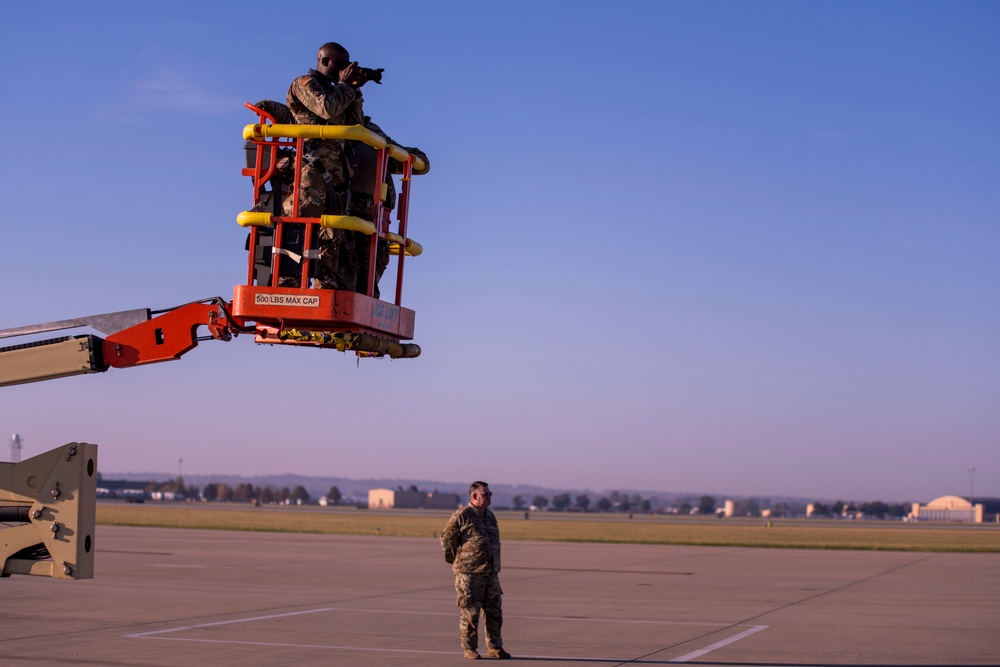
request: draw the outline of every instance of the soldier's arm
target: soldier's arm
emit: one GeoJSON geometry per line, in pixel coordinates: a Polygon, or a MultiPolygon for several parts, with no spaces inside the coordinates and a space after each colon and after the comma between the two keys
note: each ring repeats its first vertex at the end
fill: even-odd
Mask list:
{"type": "Polygon", "coordinates": [[[327,91],[314,79],[310,77],[303,77],[292,83],[292,91],[296,98],[313,113],[327,120],[332,120],[340,116],[351,106],[355,99],[357,93],[351,86],[344,83],[336,83],[331,90],[327,91]]]}
{"type": "Polygon", "coordinates": [[[425,166],[423,171],[419,172],[420,174],[424,174],[428,172],[430,168],[430,163],[429,159],[425,153],[418,148],[414,147],[406,147],[407,152],[416,156],[420,157],[424,162],[425,166]]]}
{"type": "MultiPolygon", "coordinates": [[[[413,155],[422,159],[425,165],[423,170],[418,172],[419,171],[414,170],[414,174],[424,174],[428,172],[430,167],[429,159],[423,151],[415,147],[399,146],[412,155],[413,155]]],[[[390,163],[391,173],[402,174],[402,164],[392,159],[390,163]]]]}
{"type": "MultiPolygon", "coordinates": [[[[395,141],[376,124],[370,118],[366,117],[365,122],[367,128],[385,138],[388,142],[399,146],[409,153],[419,157],[425,162],[426,167],[423,173],[429,172],[429,159],[424,152],[415,147],[407,147],[395,141]]],[[[389,173],[402,174],[402,165],[395,160],[391,160],[389,164],[389,173]]]]}
{"type": "Polygon", "coordinates": [[[450,519],[441,535],[441,544],[447,564],[453,564],[460,544],[461,530],[459,523],[460,514],[455,514],[450,519]]]}

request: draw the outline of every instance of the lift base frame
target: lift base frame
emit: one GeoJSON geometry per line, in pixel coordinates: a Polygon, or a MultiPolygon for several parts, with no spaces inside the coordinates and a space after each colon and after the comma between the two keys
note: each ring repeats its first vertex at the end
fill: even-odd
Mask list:
{"type": "Polygon", "coordinates": [[[17,463],[0,463],[0,515],[5,523],[17,523],[11,527],[0,527],[0,576],[6,577],[12,574],[47,576],[59,579],[88,579],[94,576],[94,539],[96,515],[97,445],[84,443],[71,443],[17,463]]]}

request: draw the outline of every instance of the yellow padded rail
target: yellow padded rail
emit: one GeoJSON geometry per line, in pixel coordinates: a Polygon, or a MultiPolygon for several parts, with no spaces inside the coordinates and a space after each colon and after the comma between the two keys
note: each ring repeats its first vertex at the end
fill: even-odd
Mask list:
{"type": "Polygon", "coordinates": [[[370,222],[354,216],[332,215],[323,215],[320,217],[321,223],[321,227],[329,229],[342,229],[360,232],[366,235],[370,235],[374,233],[375,229],[374,225],[370,222]]]}
{"type": "MultiPolygon", "coordinates": [[[[387,142],[383,137],[360,125],[308,125],[286,124],[250,124],[244,127],[243,139],[260,141],[266,138],[338,139],[360,141],[377,149],[386,148],[387,142]]],[[[391,157],[401,162],[405,162],[410,153],[393,144],[388,144],[391,157]]],[[[418,156],[414,156],[413,171],[417,175],[427,173],[430,167],[418,156]]]]}
{"type": "MultiPolygon", "coordinates": [[[[320,217],[320,225],[324,228],[356,231],[369,236],[375,232],[375,226],[370,222],[354,216],[324,215],[320,217]]],[[[386,237],[390,244],[390,254],[399,254],[399,247],[405,247],[407,256],[415,257],[421,255],[423,251],[422,245],[412,239],[404,239],[396,233],[388,232],[386,237]]],[[[237,215],[237,223],[243,227],[273,227],[274,223],[271,212],[258,212],[244,211],[237,215]]]]}
{"type": "MultiPolygon", "coordinates": [[[[375,232],[375,226],[370,222],[354,216],[324,215],[320,217],[320,225],[324,228],[356,231],[369,236],[375,232]]],[[[243,227],[274,227],[273,215],[268,212],[258,212],[244,211],[237,215],[238,224],[243,227]]],[[[396,233],[388,232],[386,237],[390,244],[390,254],[398,254],[400,246],[405,246],[407,256],[419,256],[423,251],[422,245],[412,239],[404,239],[396,233]]]]}
{"type": "Polygon", "coordinates": [[[406,239],[404,245],[402,236],[394,233],[388,232],[387,237],[390,243],[390,254],[398,255],[400,247],[405,247],[405,251],[407,256],[415,257],[421,255],[423,251],[422,245],[412,239],[406,239]]]}
{"type": "MultiPolygon", "coordinates": [[[[366,235],[372,235],[375,231],[375,226],[370,222],[353,216],[323,215],[319,217],[321,227],[331,229],[342,229],[360,232],[366,235]]],[[[237,221],[240,226],[247,227],[253,226],[272,227],[274,223],[271,212],[259,212],[243,211],[237,217],[237,221]]]]}
{"type": "Polygon", "coordinates": [[[272,214],[268,212],[258,212],[244,211],[238,214],[237,219],[238,224],[243,227],[258,226],[270,227],[274,225],[271,220],[272,214]]]}

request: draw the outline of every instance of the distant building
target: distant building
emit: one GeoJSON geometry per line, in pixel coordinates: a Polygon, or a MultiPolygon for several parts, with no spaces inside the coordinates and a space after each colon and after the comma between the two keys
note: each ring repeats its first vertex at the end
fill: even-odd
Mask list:
{"type": "Polygon", "coordinates": [[[145,481],[108,480],[102,479],[97,483],[96,494],[97,498],[110,498],[143,499],[149,497],[145,489],[152,483],[145,481]]]}
{"type": "Polygon", "coordinates": [[[724,502],[723,515],[727,518],[732,518],[735,514],[735,502],[732,500],[725,500],[724,502]]]}
{"type": "Polygon", "coordinates": [[[368,494],[368,506],[372,509],[457,509],[461,500],[457,494],[430,492],[391,490],[393,489],[371,489],[368,494]]]}
{"type": "Polygon", "coordinates": [[[969,499],[959,496],[950,495],[937,498],[924,505],[913,503],[909,519],[917,521],[958,522],[971,523],[997,522],[1000,514],[1000,499],[994,498],[975,498],[969,499]]]}

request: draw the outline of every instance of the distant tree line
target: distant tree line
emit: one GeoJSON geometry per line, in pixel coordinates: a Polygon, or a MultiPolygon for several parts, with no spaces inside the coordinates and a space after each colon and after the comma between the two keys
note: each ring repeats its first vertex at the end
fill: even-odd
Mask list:
{"type": "MultiPolygon", "coordinates": [[[[588,494],[581,494],[573,496],[569,493],[562,493],[554,495],[550,498],[540,494],[534,495],[529,507],[538,510],[592,512],[651,513],[654,509],[655,499],[644,499],[638,494],[630,495],[621,493],[617,491],[612,491],[606,496],[599,497],[595,503],[588,494]]],[[[518,494],[511,499],[515,509],[519,510],[528,509],[525,496],[518,494]]]]}
{"type": "Polygon", "coordinates": [[[881,519],[888,518],[901,518],[908,515],[912,509],[910,504],[901,503],[891,504],[880,501],[867,502],[858,504],[850,503],[839,500],[829,506],[821,503],[815,503],[813,509],[813,516],[855,516],[872,517],[881,519]]]}
{"type": "MultiPolygon", "coordinates": [[[[713,515],[721,511],[714,497],[708,495],[676,498],[669,505],[656,497],[644,498],[640,495],[612,491],[594,500],[588,493],[573,495],[567,492],[556,494],[550,497],[540,494],[533,495],[529,504],[526,496],[518,494],[511,499],[516,510],[645,514],[653,513],[713,515]]],[[[202,489],[195,485],[186,485],[181,476],[173,480],[149,483],[144,489],[152,498],[182,500],[202,500],[214,502],[251,502],[261,504],[308,504],[314,501],[304,486],[275,488],[244,483],[232,486],[224,482],[206,484],[202,489]]],[[[879,501],[855,503],[838,500],[832,504],[812,503],[812,517],[861,517],[885,519],[896,519],[904,517],[912,510],[909,503],[892,504],[879,501]]],[[[770,499],[748,498],[733,501],[733,516],[760,516],[766,511],[770,517],[806,517],[806,504],[781,501],[773,503],[770,499]]],[[[345,498],[337,486],[332,486],[326,496],[326,503],[334,505],[340,504],[345,498]]],[[[416,485],[410,485],[406,491],[418,492],[416,485]]]]}
{"type": "Polygon", "coordinates": [[[208,483],[202,490],[202,496],[206,501],[227,502],[256,502],[262,504],[284,504],[288,503],[305,504],[310,503],[310,495],[302,485],[295,486],[292,490],[286,486],[278,490],[268,486],[262,488],[248,483],[242,483],[233,488],[225,483],[208,483]]]}
{"type": "MultiPolygon", "coordinates": [[[[144,489],[155,498],[159,493],[165,498],[196,500],[201,499],[214,502],[255,502],[261,504],[306,504],[311,501],[310,494],[301,484],[291,489],[287,487],[276,489],[269,486],[260,487],[249,483],[242,483],[232,487],[224,482],[207,484],[201,489],[194,485],[186,486],[182,477],[161,483],[152,482],[144,489]]],[[[339,489],[332,487],[328,498],[335,503],[340,501],[341,497],[339,489]]]]}
{"type": "MultiPolygon", "coordinates": [[[[563,511],[642,514],[652,513],[714,515],[723,513],[714,497],[708,495],[676,498],[671,504],[662,503],[658,498],[643,498],[637,494],[630,495],[613,491],[604,496],[599,496],[595,502],[587,493],[574,496],[568,493],[560,493],[549,497],[539,494],[532,496],[530,508],[541,511],[563,511]]],[[[882,519],[889,518],[893,519],[905,517],[911,510],[910,504],[891,504],[880,501],[867,502],[858,504],[839,501],[832,504],[814,503],[812,516],[822,517],[845,516],[859,516],[882,519]]],[[[750,498],[733,501],[733,516],[759,517],[766,513],[772,517],[805,517],[807,508],[805,503],[783,501],[773,502],[769,499],[750,498]]],[[[529,509],[526,496],[518,494],[511,499],[515,510],[529,509]]]]}

